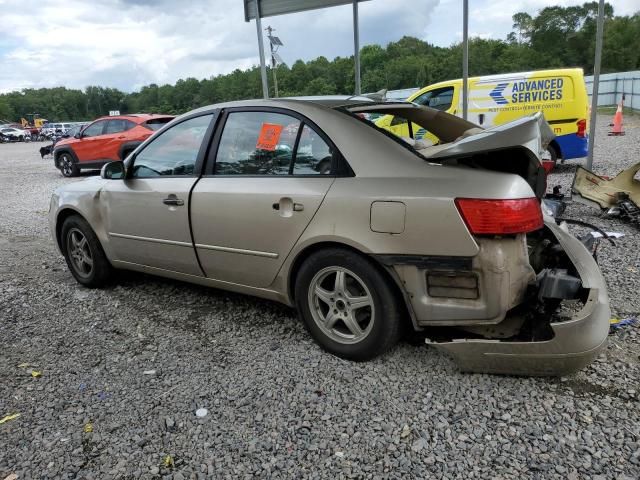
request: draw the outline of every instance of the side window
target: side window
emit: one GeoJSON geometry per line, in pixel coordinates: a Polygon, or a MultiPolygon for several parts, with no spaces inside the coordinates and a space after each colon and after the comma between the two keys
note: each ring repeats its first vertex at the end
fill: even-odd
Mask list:
{"type": "Polygon", "coordinates": [[[215,175],[285,175],[289,174],[297,132],[300,126],[300,120],[284,114],[267,112],[231,112],[228,116],[224,126],[217,153],[215,167],[215,175]]]}
{"type": "Polygon", "coordinates": [[[390,126],[395,126],[405,124],[407,123],[407,120],[405,118],[398,116],[394,116],[391,122],[390,126]]]}
{"type": "Polygon", "coordinates": [[[330,147],[318,134],[306,125],[304,125],[299,141],[292,173],[297,175],[327,174],[331,173],[332,159],[332,152],[330,147]]]}
{"type": "Polygon", "coordinates": [[[126,124],[128,120],[120,119],[115,119],[111,120],[108,120],[106,129],[104,133],[107,134],[113,134],[122,132],[126,130],[127,128],[126,124]]]}
{"type": "Polygon", "coordinates": [[[414,103],[427,106],[438,110],[445,111],[451,107],[453,99],[454,89],[453,87],[443,87],[443,88],[432,90],[425,93],[413,100],[414,103]]]}
{"type": "Polygon", "coordinates": [[[92,124],[83,131],[83,137],[94,137],[100,135],[102,135],[103,131],[103,128],[105,124],[105,121],[99,121],[92,124]]]}
{"type": "Polygon", "coordinates": [[[193,175],[198,153],[213,115],[209,114],[184,121],[174,126],[157,137],[136,156],[134,160],[132,178],[145,178],[169,175],[173,176],[182,175],[193,175]]]}

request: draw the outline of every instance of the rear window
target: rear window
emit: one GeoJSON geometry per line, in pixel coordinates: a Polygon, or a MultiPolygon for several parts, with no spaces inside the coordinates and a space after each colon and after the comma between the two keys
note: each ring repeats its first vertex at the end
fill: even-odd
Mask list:
{"type": "Polygon", "coordinates": [[[143,123],[144,126],[151,130],[156,131],[163,127],[163,126],[171,121],[175,117],[163,117],[161,118],[155,118],[147,121],[143,123]]]}

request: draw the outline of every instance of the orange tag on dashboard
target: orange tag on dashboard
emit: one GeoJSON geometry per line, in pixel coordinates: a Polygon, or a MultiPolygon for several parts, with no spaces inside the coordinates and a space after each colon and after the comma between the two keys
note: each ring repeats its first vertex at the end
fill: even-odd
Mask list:
{"type": "Polygon", "coordinates": [[[281,135],[283,129],[283,125],[272,124],[268,123],[263,123],[256,145],[256,149],[263,150],[273,151],[275,150],[281,135]]]}

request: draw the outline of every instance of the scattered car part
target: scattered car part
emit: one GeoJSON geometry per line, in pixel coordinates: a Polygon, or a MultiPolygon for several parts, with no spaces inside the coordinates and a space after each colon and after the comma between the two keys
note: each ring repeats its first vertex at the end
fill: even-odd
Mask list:
{"type": "Polygon", "coordinates": [[[634,178],[640,170],[640,162],[622,171],[611,180],[597,175],[578,165],[572,187],[573,199],[608,211],[630,221],[640,223],[640,180],[634,178]]]}

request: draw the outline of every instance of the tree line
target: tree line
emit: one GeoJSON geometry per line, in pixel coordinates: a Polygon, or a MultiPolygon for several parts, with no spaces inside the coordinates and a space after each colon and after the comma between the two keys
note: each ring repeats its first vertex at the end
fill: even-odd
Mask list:
{"type": "MultiPolygon", "coordinates": [[[[35,112],[52,121],[73,120],[88,120],[107,114],[111,110],[119,110],[123,113],[141,112],[179,114],[201,106],[225,101],[262,97],[262,91],[259,66],[201,80],[190,78],[178,80],[175,85],[150,84],[135,92],[127,93],[111,88],[88,86],[84,91],[62,87],[30,89],[0,95],[0,119],[15,120],[35,112]]],[[[469,75],[481,75],[563,67],[582,67],[587,75],[593,72],[596,24],[598,5],[596,1],[569,7],[552,6],[540,10],[535,17],[521,11],[513,16],[513,30],[505,40],[474,38],[469,43],[469,75]]],[[[362,92],[373,92],[385,88],[391,90],[425,85],[461,77],[462,47],[460,43],[447,47],[439,47],[413,37],[404,37],[385,46],[367,45],[361,49],[362,92]]],[[[353,57],[337,57],[331,61],[322,56],[307,62],[299,60],[289,66],[285,64],[276,67],[280,96],[352,94],[355,90],[353,57]]],[[[613,8],[608,2],[605,7],[605,19],[602,73],[640,69],[640,11],[630,16],[615,16],[613,8]]]]}

